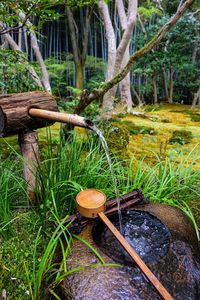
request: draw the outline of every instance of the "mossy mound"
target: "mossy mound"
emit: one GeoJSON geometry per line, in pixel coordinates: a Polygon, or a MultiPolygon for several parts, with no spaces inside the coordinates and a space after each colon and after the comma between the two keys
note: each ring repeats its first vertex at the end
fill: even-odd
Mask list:
{"type": "Polygon", "coordinates": [[[159,111],[160,110],[160,106],[158,105],[148,104],[150,105],[146,105],[144,110],[147,112],[152,112],[159,111]]]}
{"type": "Polygon", "coordinates": [[[172,122],[168,119],[165,118],[160,121],[163,123],[170,123],[172,122]]]}
{"type": "Polygon", "coordinates": [[[194,122],[200,122],[200,114],[193,114],[191,117],[191,121],[194,122]]]}
{"type": "Polygon", "coordinates": [[[121,159],[127,159],[128,154],[127,153],[127,149],[129,142],[129,133],[127,129],[119,123],[117,122],[113,122],[105,121],[104,123],[100,125],[100,129],[101,129],[105,137],[109,147],[110,151],[116,155],[121,159]]]}
{"type": "Polygon", "coordinates": [[[155,135],[156,133],[155,129],[154,128],[150,128],[145,126],[140,126],[136,125],[132,122],[128,121],[123,121],[122,123],[124,128],[131,134],[137,135],[138,134],[146,134],[155,135]]]}
{"type": "Polygon", "coordinates": [[[172,136],[169,140],[169,144],[177,144],[184,145],[190,143],[192,139],[193,138],[192,133],[191,131],[181,130],[177,130],[175,131],[174,131],[172,136]]]}
{"type": "Polygon", "coordinates": [[[129,141],[129,134],[127,130],[118,124],[114,123],[112,123],[108,131],[107,140],[108,140],[108,144],[112,151],[120,151],[120,152],[126,149],[128,149],[127,148],[129,141]]]}

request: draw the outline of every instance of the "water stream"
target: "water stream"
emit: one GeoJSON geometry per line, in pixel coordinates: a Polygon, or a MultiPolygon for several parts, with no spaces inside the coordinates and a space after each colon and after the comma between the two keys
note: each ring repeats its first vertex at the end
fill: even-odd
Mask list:
{"type": "Polygon", "coordinates": [[[120,206],[120,199],[119,190],[117,184],[117,182],[114,171],[111,159],[108,145],[104,136],[100,129],[93,123],[90,125],[90,129],[94,131],[98,136],[101,142],[103,148],[105,152],[108,163],[110,170],[113,184],[116,197],[117,201],[117,207],[118,211],[119,221],[120,232],[123,234],[122,220],[122,216],[120,206]]]}

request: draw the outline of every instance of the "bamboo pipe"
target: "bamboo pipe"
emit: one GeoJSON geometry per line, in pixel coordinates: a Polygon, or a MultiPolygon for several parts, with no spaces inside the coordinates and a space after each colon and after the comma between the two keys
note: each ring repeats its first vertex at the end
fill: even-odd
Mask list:
{"type": "Polygon", "coordinates": [[[35,108],[30,108],[28,112],[31,117],[34,117],[46,119],[50,121],[60,122],[63,123],[67,123],[76,126],[92,129],[93,124],[92,121],[88,120],[83,117],[73,114],[69,114],[58,112],[51,111],[35,108]]]}
{"type": "Polygon", "coordinates": [[[129,244],[126,240],[113,224],[109,220],[104,213],[105,207],[106,198],[105,194],[98,190],[94,189],[86,189],[77,194],[76,199],[77,204],[77,208],[80,214],[85,217],[90,218],[94,218],[99,217],[109,229],[112,233],[117,239],[139,268],[147,278],[157,291],[161,297],[165,300],[173,300],[173,298],[161,283],[151,271],[136,252],[129,244]]]}

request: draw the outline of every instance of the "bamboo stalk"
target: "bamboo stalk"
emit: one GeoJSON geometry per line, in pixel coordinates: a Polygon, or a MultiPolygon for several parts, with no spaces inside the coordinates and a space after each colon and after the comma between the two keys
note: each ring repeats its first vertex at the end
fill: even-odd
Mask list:
{"type": "Polygon", "coordinates": [[[68,123],[72,125],[86,128],[90,129],[90,127],[93,123],[83,117],[79,116],[75,114],[68,114],[59,112],[55,112],[41,109],[31,108],[29,110],[29,115],[32,117],[34,117],[46,119],[50,121],[66,123],[68,123]]]}

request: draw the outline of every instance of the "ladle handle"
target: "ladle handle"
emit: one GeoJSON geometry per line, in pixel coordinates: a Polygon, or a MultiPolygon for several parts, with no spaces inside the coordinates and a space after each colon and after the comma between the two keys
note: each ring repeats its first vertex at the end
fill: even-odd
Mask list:
{"type": "Polygon", "coordinates": [[[126,240],[113,224],[110,221],[105,215],[103,212],[101,212],[97,214],[100,218],[106,225],[113,234],[117,239],[126,251],[132,258],[136,264],[140,269],[155,288],[163,299],[166,300],[173,300],[173,298],[165,288],[151,271],[136,252],[129,244],[126,240]]]}

